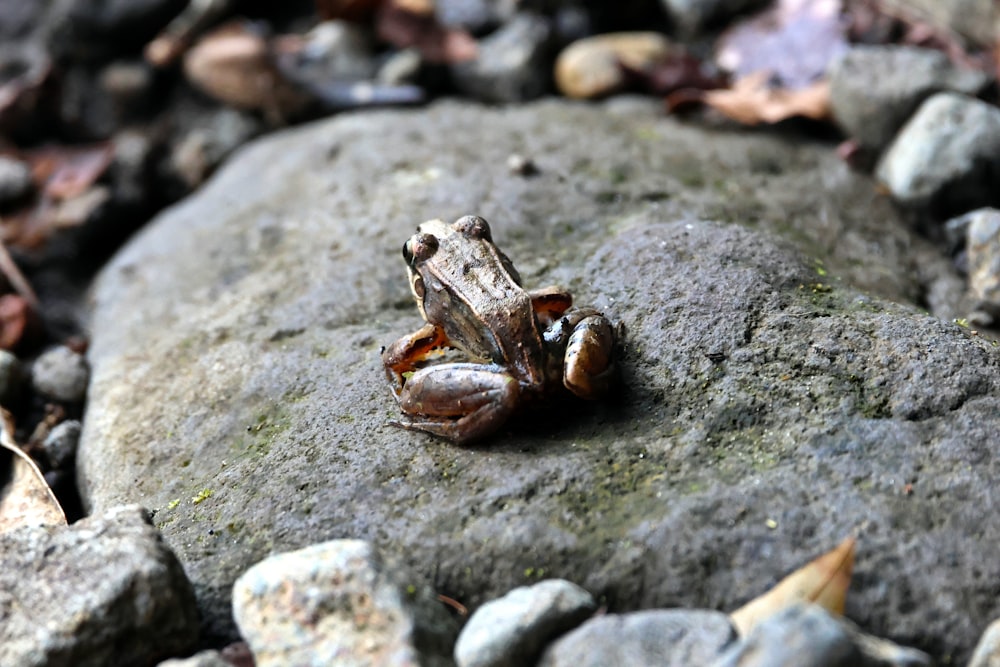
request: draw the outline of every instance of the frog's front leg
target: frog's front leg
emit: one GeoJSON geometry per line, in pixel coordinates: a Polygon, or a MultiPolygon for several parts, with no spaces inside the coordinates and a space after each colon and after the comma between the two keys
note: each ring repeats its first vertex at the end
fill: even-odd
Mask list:
{"type": "Polygon", "coordinates": [[[609,320],[600,312],[591,308],[582,308],[568,311],[545,332],[546,343],[556,350],[564,349],[563,358],[562,380],[565,387],[581,398],[596,399],[607,393],[614,376],[613,352],[615,343],[614,330],[609,320]]]}
{"type": "Polygon", "coordinates": [[[517,380],[498,366],[470,363],[446,363],[424,368],[414,373],[406,382],[398,396],[400,406],[407,418],[393,424],[409,429],[420,430],[449,439],[460,444],[486,436],[498,429],[514,410],[518,403],[520,386],[517,380]]]}
{"type": "Polygon", "coordinates": [[[551,286],[529,291],[533,310],[540,323],[547,328],[556,322],[572,305],[572,295],[561,287],[555,286],[551,286]]]}
{"type": "Polygon", "coordinates": [[[402,389],[406,381],[405,374],[415,372],[420,364],[436,353],[440,348],[448,346],[449,342],[447,336],[442,328],[426,323],[421,329],[397,340],[382,352],[382,357],[386,375],[392,389],[398,400],[402,389]]]}

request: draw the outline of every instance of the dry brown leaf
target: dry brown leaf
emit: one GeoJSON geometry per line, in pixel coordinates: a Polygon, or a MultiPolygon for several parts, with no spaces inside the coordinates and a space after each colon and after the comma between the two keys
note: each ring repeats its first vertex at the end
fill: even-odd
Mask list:
{"type": "Polygon", "coordinates": [[[44,196],[59,200],[74,198],[84,193],[98,180],[112,163],[114,156],[114,148],[110,141],[79,147],[47,146],[27,153],[26,158],[32,170],[33,179],[44,196]]]}
{"type": "Polygon", "coordinates": [[[748,125],[764,123],[774,123],[794,117],[805,117],[823,121],[830,117],[829,84],[826,80],[819,81],[806,88],[795,90],[772,87],[769,83],[770,77],[767,72],[760,72],[737,80],[731,88],[706,91],[686,89],[670,95],[666,99],[668,111],[675,111],[694,102],[704,103],[730,118],[748,125]]]}
{"type": "Polygon", "coordinates": [[[13,423],[11,415],[0,407],[0,474],[4,475],[0,487],[0,534],[22,526],[43,525],[67,525],[65,514],[37,466],[15,443],[13,437],[13,423]]]}
{"type": "Polygon", "coordinates": [[[425,60],[431,63],[457,63],[475,59],[479,53],[475,39],[466,31],[456,28],[445,27],[438,22],[433,12],[433,6],[424,0],[385,0],[378,12],[376,18],[376,30],[379,38],[398,48],[416,48],[425,60]]]}
{"type": "Polygon", "coordinates": [[[14,294],[0,295],[0,349],[13,350],[25,342],[31,341],[37,333],[37,319],[34,308],[21,296],[14,294]]]}
{"type": "MultiPolygon", "coordinates": [[[[114,150],[110,141],[87,146],[75,147],[49,146],[25,152],[21,157],[30,165],[35,188],[39,195],[24,207],[0,219],[0,239],[9,246],[29,250],[40,248],[57,229],[82,225],[94,210],[107,200],[108,189],[95,184],[113,162],[114,150]]],[[[28,299],[32,298],[24,289],[17,290],[28,299]]]]}
{"type": "Polygon", "coordinates": [[[787,576],[768,591],[730,614],[730,619],[741,636],[745,636],[761,621],[781,610],[800,602],[809,602],[817,604],[838,615],[843,613],[846,595],[850,582],[854,561],[854,549],[856,540],[853,536],[845,539],[834,549],[818,557],[805,566],[787,576]]]}

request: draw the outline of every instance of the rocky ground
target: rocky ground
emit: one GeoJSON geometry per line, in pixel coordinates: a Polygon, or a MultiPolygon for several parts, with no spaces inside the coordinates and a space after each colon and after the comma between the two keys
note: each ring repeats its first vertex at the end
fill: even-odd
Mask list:
{"type": "MultiPolygon", "coordinates": [[[[433,43],[459,53],[473,43],[477,58],[437,64],[418,43],[416,78],[391,79],[383,70],[406,50],[374,51],[334,88],[342,107],[367,103],[361,89],[409,105],[437,94],[450,98],[401,109],[355,110],[277,131],[241,147],[208,179],[222,157],[267,126],[329,113],[330,96],[281,95],[284,77],[242,110],[218,107],[159,69],[138,95],[169,90],[166,118],[82,112],[69,124],[65,89],[57,127],[113,146],[110,162],[89,148],[64,177],[79,185],[63,198],[37,184],[39,129],[21,124],[5,160],[31,174],[11,200],[5,241],[39,295],[36,306],[13,284],[33,315],[5,320],[22,326],[4,363],[17,431],[76,523],[39,526],[1,511],[0,664],[46,665],[523,664],[903,665],[994,665],[1000,654],[1000,525],[995,521],[996,435],[1000,426],[1000,358],[994,319],[1000,311],[1000,212],[995,211],[1000,133],[992,73],[932,49],[888,45],[846,47],[829,68],[830,107],[850,144],[840,147],[830,127],[792,122],[755,132],[713,115],[667,116],[659,99],[624,94],[598,103],[545,96],[559,45],[653,12],[663,30],[691,40],[751,3],[666,2],[635,3],[611,18],[582,3],[518,13],[504,3],[437,3],[438,19],[453,32],[433,43]],[[483,215],[529,288],[559,283],[621,325],[618,386],[610,400],[586,405],[560,398],[520,414],[486,442],[462,447],[389,425],[399,413],[382,371],[381,349],[421,325],[398,249],[423,219],[483,215]],[[850,534],[858,541],[844,619],[811,605],[791,606],[741,637],[727,615],[850,534]],[[64,204],[104,196],[66,229],[38,203],[64,204]],[[113,244],[172,201],[105,263],[113,244]],[[24,235],[40,226],[45,240],[29,248],[24,235]],[[80,278],[100,271],[82,302],[80,278]]],[[[62,62],[53,44],[92,49],[131,26],[136,49],[149,44],[183,3],[152,2],[129,21],[94,21],[100,40],[67,19],[87,3],[52,2],[19,25],[4,2],[1,25],[24,51],[42,39],[67,81],[118,82],[148,66],[92,53],[62,62]]],[[[213,88],[224,69],[185,64],[188,81],[213,88]]],[[[558,89],[568,96],[607,95],[626,81],[583,95],[556,70],[558,89]]],[[[290,9],[273,26],[297,30],[310,15],[290,9]]],[[[959,14],[927,18],[961,34],[959,14]]],[[[77,111],[109,103],[83,94],[77,111]]]]}

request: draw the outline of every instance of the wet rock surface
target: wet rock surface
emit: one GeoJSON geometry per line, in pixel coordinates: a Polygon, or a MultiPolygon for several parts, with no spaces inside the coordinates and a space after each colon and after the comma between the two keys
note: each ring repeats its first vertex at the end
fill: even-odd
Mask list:
{"type": "Polygon", "coordinates": [[[0,664],[25,666],[102,666],[112,664],[153,665],[163,658],[191,650],[198,640],[198,616],[191,587],[179,562],[151,524],[148,515],[141,507],[117,507],[68,527],[22,527],[0,536],[0,664]]]}
{"type": "Polygon", "coordinates": [[[228,595],[236,576],[266,555],[340,537],[363,538],[413,569],[420,581],[475,608],[543,572],[579,583],[613,611],[672,606],[735,608],[857,527],[862,534],[847,614],[870,632],[948,656],[967,656],[987,620],[1000,614],[992,583],[999,578],[1000,527],[982,517],[999,471],[989,453],[1000,410],[1000,355],[989,342],[904,304],[923,298],[919,288],[954,279],[946,262],[911,265],[928,247],[822,145],[694,128],[658,116],[656,106],[624,100],[596,108],[554,101],[501,112],[447,102],[423,111],[351,115],[273,136],[242,151],[201,193],[168,211],[115,258],[96,285],[90,400],[79,456],[80,489],[94,511],[128,500],[147,504],[194,581],[209,639],[233,638],[228,595]],[[385,424],[398,413],[382,373],[379,348],[419,325],[397,248],[424,218],[482,214],[530,288],[557,282],[626,325],[618,400],[586,406],[558,400],[523,415],[482,446],[460,448],[385,424]],[[531,157],[539,173],[527,178],[506,168],[512,152],[531,157]]]}

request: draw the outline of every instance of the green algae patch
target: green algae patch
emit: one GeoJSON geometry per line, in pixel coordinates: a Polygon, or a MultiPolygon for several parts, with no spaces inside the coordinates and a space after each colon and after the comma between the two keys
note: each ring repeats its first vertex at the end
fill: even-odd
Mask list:
{"type": "Polygon", "coordinates": [[[258,414],[251,425],[247,426],[245,432],[239,437],[235,439],[229,451],[231,457],[237,460],[248,457],[255,458],[264,458],[270,453],[273,444],[280,439],[291,426],[292,418],[284,403],[274,405],[271,411],[258,414]]]}
{"type": "Polygon", "coordinates": [[[194,505],[198,505],[210,498],[214,495],[214,490],[206,488],[199,491],[196,495],[191,498],[191,503],[194,505]]]}

